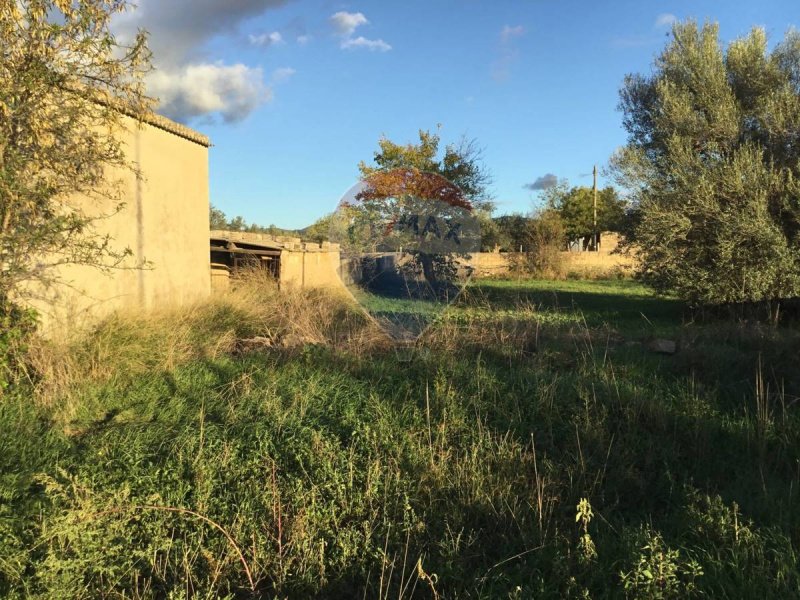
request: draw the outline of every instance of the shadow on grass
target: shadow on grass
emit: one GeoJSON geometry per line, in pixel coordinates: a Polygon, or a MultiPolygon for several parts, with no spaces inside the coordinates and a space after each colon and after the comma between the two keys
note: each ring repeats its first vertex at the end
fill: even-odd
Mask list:
{"type": "Polygon", "coordinates": [[[512,309],[526,304],[548,311],[581,312],[589,327],[608,325],[630,333],[640,330],[661,332],[674,330],[687,319],[689,313],[685,304],[678,300],[650,295],[640,285],[633,282],[540,282],[536,281],[510,282],[483,282],[479,281],[470,286],[461,302],[465,304],[477,300],[498,308],[512,309]]]}

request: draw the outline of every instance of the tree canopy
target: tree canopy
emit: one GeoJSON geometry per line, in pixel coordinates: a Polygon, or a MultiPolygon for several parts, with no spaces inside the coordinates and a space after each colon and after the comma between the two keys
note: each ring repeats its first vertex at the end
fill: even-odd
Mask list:
{"type": "Polygon", "coordinates": [[[770,301],[800,295],[800,33],[792,31],[770,52],[765,32],[758,28],[724,48],[719,41],[717,25],[688,22],[674,25],[672,38],[656,61],[651,75],[628,75],[622,88],[620,105],[629,143],[614,156],[613,167],[620,182],[627,186],[635,200],[636,214],[630,238],[641,258],[640,276],[658,290],[675,292],[697,305],[770,301]]]}
{"type": "Polygon", "coordinates": [[[612,231],[621,231],[626,214],[626,203],[612,186],[597,191],[597,225],[595,229],[594,220],[594,196],[593,189],[585,186],[567,187],[567,183],[561,183],[545,193],[546,206],[550,209],[557,211],[561,218],[565,236],[568,241],[592,236],[595,232],[612,231]]]}
{"type": "Polygon", "coordinates": [[[418,135],[419,143],[398,144],[383,136],[379,141],[379,149],[374,153],[372,166],[362,161],[358,166],[361,176],[366,179],[378,172],[399,169],[413,169],[423,173],[431,173],[442,177],[457,187],[474,210],[474,214],[480,225],[482,237],[484,241],[483,249],[491,249],[498,241],[498,230],[491,217],[494,206],[489,189],[492,179],[482,160],[481,150],[476,141],[462,137],[457,143],[446,145],[442,153],[440,133],[420,129],[418,135]]]}
{"type": "Polygon", "coordinates": [[[421,172],[432,173],[439,175],[458,187],[464,195],[475,207],[491,210],[490,198],[488,188],[491,182],[491,177],[482,162],[480,149],[475,141],[463,138],[456,144],[447,145],[440,157],[440,148],[441,142],[439,134],[424,130],[418,130],[419,144],[398,144],[384,137],[379,140],[379,150],[374,153],[373,161],[375,165],[369,165],[362,161],[358,167],[362,177],[367,177],[378,171],[407,168],[415,169],[421,172]]]}

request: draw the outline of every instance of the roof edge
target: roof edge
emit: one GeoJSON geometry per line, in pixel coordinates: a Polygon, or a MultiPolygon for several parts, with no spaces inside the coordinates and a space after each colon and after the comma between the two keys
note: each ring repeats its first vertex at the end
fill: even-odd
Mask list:
{"type": "Polygon", "coordinates": [[[207,148],[212,145],[210,139],[205,135],[170,119],[154,112],[150,112],[138,118],[140,121],[147,124],[182,138],[193,142],[207,148]]]}

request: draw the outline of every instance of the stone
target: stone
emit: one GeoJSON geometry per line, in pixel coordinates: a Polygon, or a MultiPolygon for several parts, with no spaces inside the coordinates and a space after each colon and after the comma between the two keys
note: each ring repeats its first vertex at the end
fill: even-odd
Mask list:
{"type": "Polygon", "coordinates": [[[677,347],[676,341],[658,338],[651,341],[648,346],[651,351],[655,353],[671,355],[676,353],[677,347]]]}
{"type": "Polygon", "coordinates": [[[264,336],[258,336],[251,338],[237,340],[234,351],[235,354],[244,354],[250,352],[257,351],[266,348],[271,348],[274,344],[272,338],[264,336]]]}

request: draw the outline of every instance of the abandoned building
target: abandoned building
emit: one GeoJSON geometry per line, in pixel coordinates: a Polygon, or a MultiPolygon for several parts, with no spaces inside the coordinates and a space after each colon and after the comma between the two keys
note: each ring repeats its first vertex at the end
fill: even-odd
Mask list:
{"type": "Polygon", "coordinates": [[[216,292],[229,289],[232,276],[243,270],[260,270],[271,276],[282,289],[291,288],[331,287],[341,285],[338,273],[340,262],[340,249],[338,244],[304,242],[299,238],[245,232],[216,230],[210,232],[210,253],[212,289],[216,292]]]}
{"type": "Polygon", "coordinates": [[[208,138],[198,132],[158,115],[150,114],[141,125],[131,118],[125,117],[124,143],[129,160],[137,165],[143,177],[138,179],[133,172],[122,170],[109,173],[109,180],[121,182],[124,206],[117,211],[116,203],[91,201],[85,198],[74,198],[69,202],[90,217],[97,217],[93,224],[94,234],[108,236],[115,251],[129,250],[130,255],[120,267],[104,271],[91,266],[69,265],[57,267],[56,274],[61,283],[42,290],[34,290],[34,298],[30,303],[39,311],[44,328],[73,327],[77,323],[124,308],[147,309],[156,306],[185,304],[210,294],[208,250],[209,220],[208,138]]]}

